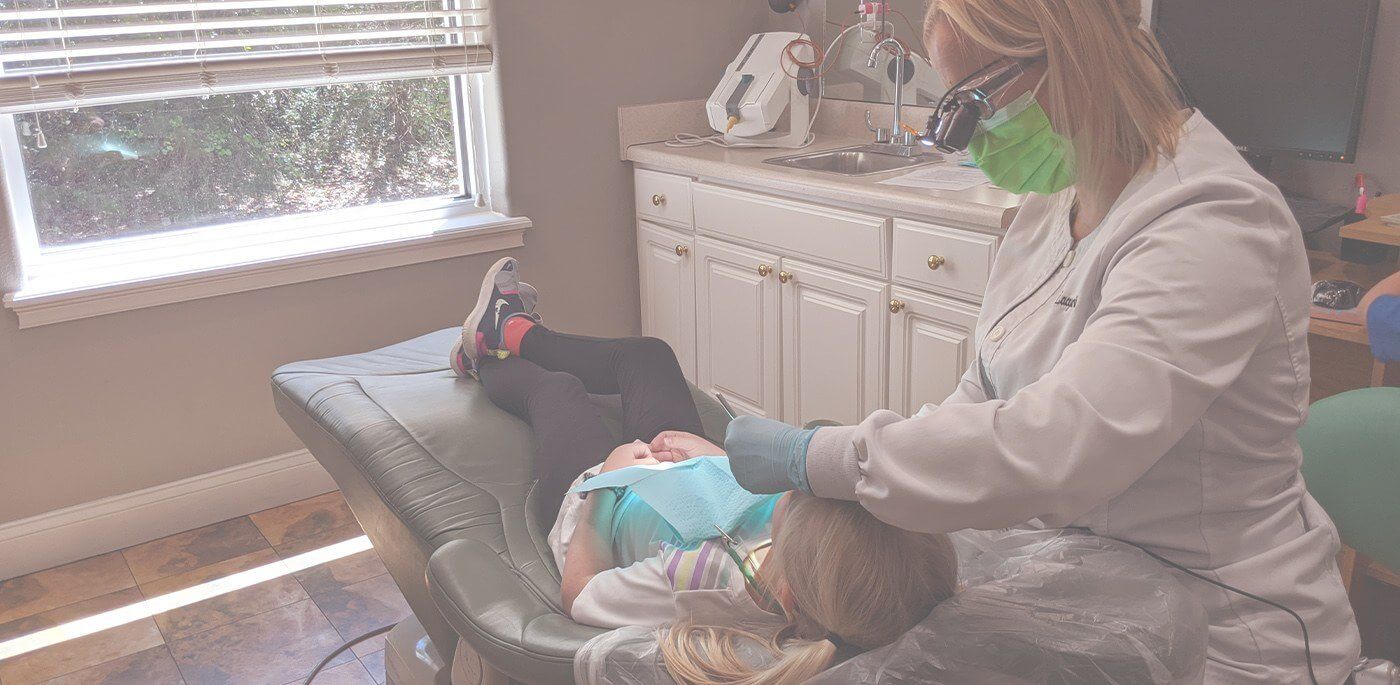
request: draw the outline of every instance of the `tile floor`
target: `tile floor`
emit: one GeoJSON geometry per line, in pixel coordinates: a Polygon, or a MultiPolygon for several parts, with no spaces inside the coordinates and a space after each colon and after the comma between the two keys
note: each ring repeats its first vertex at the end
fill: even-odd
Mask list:
{"type": "MultiPolygon", "coordinates": [[[[314,564],[290,574],[272,570],[270,579],[0,661],[0,685],[180,685],[281,685],[300,682],[321,658],[347,639],[405,618],[409,608],[373,549],[314,564]]],[[[0,644],[24,635],[185,590],[254,569],[276,569],[278,562],[311,552],[363,535],[339,493],[330,493],[0,583],[0,644]]],[[[372,685],[384,683],[383,637],[369,640],[343,655],[316,678],[316,685],[372,685]]]]}

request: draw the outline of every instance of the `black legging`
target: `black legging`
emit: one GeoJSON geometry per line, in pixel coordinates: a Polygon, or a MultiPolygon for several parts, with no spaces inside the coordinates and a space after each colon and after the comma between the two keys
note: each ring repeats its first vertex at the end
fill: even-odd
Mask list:
{"type": "Polygon", "coordinates": [[[493,403],[530,423],[536,444],[534,469],[539,491],[536,514],[547,521],[558,508],[570,483],[579,473],[603,460],[617,445],[637,439],[648,442],[665,430],[679,430],[704,435],[700,418],[673,350],[663,341],[655,338],[603,339],[557,333],[537,324],[522,337],[520,355],[501,359],[484,356],[479,365],[479,377],[493,403]],[[602,395],[621,394],[622,409],[622,440],[610,433],[588,393],[602,395]]]}

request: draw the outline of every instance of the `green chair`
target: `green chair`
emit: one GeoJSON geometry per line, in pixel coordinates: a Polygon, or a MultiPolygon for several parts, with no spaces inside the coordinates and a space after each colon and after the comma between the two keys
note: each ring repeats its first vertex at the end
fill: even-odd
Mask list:
{"type": "Polygon", "coordinates": [[[1332,517],[1346,546],[1341,557],[1343,577],[1349,589],[1353,573],[1359,571],[1391,585],[1400,586],[1400,388],[1383,387],[1354,390],[1313,403],[1307,422],[1298,434],[1304,455],[1303,471],[1309,491],[1332,517]]]}

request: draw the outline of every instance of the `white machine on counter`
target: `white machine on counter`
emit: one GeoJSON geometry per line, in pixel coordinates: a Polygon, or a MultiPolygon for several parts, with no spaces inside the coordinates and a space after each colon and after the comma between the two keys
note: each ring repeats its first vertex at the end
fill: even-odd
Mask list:
{"type": "Polygon", "coordinates": [[[792,32],[766,32],[752,35],[735,59],[727,67],[724,75],[707,101],[707,115],[710,126],[721,135],[723,144],[731,146],[797,148],[808,144],[813,113],[809,84],[817,83],[815,75],[797,62],[811,62],[814,50],[804,34],[792,32]],[[785,130],[779,129],[784,112],[789,114],[785,130]]]}

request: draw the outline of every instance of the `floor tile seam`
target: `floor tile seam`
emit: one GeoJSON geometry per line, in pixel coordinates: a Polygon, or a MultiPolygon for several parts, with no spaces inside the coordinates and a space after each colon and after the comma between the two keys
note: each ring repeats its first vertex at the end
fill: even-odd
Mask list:
{"type": "MultiPolygon", "coordinates": [[[[201,629],[183,636],[172,638],[155,618],[169,611],[147,617],[154,622],[166,645],[176,641],[188,639],[204,633],[238,623],[274,611],[281,609],[301,601],[311,600],[312,596],[295,576],[295,574],[290,573],[258,584],[236,590],[175,609],[176,610],[197,606],[205,602],[221,597],[225,597],[235,593],[257,588],[261,585],[283,579],[288,579],[297,585],[304,597],[290,601],[280,605],[240,617],[225,623],[201,629]]],[[[153,596],[146,593],[144,588],[141,588],[144,599],[149,600],[169,593],[163,593],[153,596]]],[[[214,582],[222,578],[214,578],[203,582],[214,582]]],[[[228,575],[233,575],[241,571],[236,571],[228,575]]],[[[280,557],[277,561],[283,561],[280,557]]],[[[199,569],[191,569],[192,572],[199,569]]]]}
{"type": "Polygon", "coordinates": [[[170,648],[172,643],[166,643],[165,648],[180,676],[182,682],[188,684],[190,680],[181,666],[180,660],[175,657],[172,649],[170,648]]]}
{"type": "MultiPolygon", "coordinates": [[[[16,621],[21,621],[42,614],[56,611],[112,594],[135,588],[145,597],[144,591],[140,589],[139,584],[135,579],[125,555],[120,553],[126,550],[117,550],[117,551],[127,578],[131,584],[114,590],[93,596],[84,598],[31,613],[14,617],[5,621],[0,625],[12,623],[16,621]]],[[[75,563],[79,563],[87,559],[83,559],[76,562],[72,562],[34,572],[26,575],[34,575],[66,566],[75,563]]],[[[12,581],[23,576],[19,576],[12,581]]],[[[0,685],[4,685],[1,680],[0,685]]]]}
{"type": "MultiPolygon", "coordinates": [[[[333,634],[340,636],[340,632],[321,607],[308,593],[308,600],[331,628],[333,634]]],[[[331,648],[331,652],[344,646],[346,638],[340,637],[341,642],[337,645],[331,648]]],[[[358,661],[358,657],[353,653],[353,649],[346,648],[340,655],[350,651],[352,659],[358,661]]],[[[292,682],[304,682],[306,676],[312,672],[307,670],[307,673],[299,676],[297,680],[292,682]]],[[[321,671],[323,673],[327,670],[333,667],[331,665],[335,660],[331,659],[321,671]]],[[[317,665],[326,658],[330,651],[328,651],[317,660],[317,665]]],[[[311,667],[314,669],[315,665],[311,667]]]]}
{"type": "MultiPolygon", "coordinates": [[[[288,603],[244,616],[230,622],[197,631],[173,640],[165,639],[166,646],[179,642],[184,642],[188,640],[205,634],[209,632],[253,620],[266,614],[282,610],[301,602],[311,600],[309,594],[305,598],[296,600],[288,603]]],[[[164,630],[161,637],[165,638],[164,630]]],[[[159,621],[156,626],[159,630],[159,621]]],[[[150,617],[153,622],[155,617],[150,617]]],[[[318,612],[321,607],[317,606],[318,612]]]]}
{"type": "MultiPolygon", "coordinates": [[[[360,636],[358,635],[353,635],[347,636],[342,633],[338,627],[336,627],[334,622],[330,620],[329,616],[326,612],[326,610],[317,600],[316,596],[307,591],[308,597],[327,620],[335,631],[341,637],[342,641],[347,641],[360,636]]],[[[363,579],[347,585],[341,586],[340,589],[344,589],[355,585],[359,585],[382,577],[392,575],[387,572],[363,579]]],[[[395,587],[397,591],[397,586],[395,583],[395,587]]]]}
{"type": "Polygon", "coordinates": [[[356,659],[360,661],[362,666],[369,672],[370,672],[371,678],[378,682],[370,668],[370,664],[365,661],[366,659],[378,654],[383,654],[387,648],[387,640],[386,642],[386,647],[367,654],[362,656],[356,654],[356,659]]]}
{"type": "MultiPolygon", "coordinates": [[[[266,549],[276,551],[249,514],[245,514],[209,524],[178,532],[139,544],[129,546],[120,550],[123,562],[126,567],[128,575],[133,580],[133,586],[140,587],[143,583],[148,584],[180,575],[190,573],[260,551],[264,548],[255,549],[229,558],[181,571],[166,574],[141,581],[137,581],[130,561],[126,555],[128,551],[159,540],[180,535],[204,528],[225,524],[240,519],[246,519],[266,545],[266,549]]],[[[142,590],[143,596],[146,591],[142,590]]]]}
{"type": "MultiPolygon", "coordinates": [[[[278,557],[282,558],[281,552],[277,552],[276,545],[273,545],[267,533],[261,527],[253,516],[257,514],[276,509],[281,507],[270,508],[247,514],[245,516],[253,526],[259,536],[278,557]]],[[[286,506],[293,503],[288,503],[280,506],[286,506]]]]}
{"type": "MultiPolygon", "coordinates": [[[[158,645],[103,661],[97,663],[79,667],[75,669],[56,674],[37,682],[36,685],[41,685],[59,678],[65,677],[71,675],[115,661],[135,655],[148,650],[158,648],[165,649],[167,654],[175,664],[178,671],[178,663],[175,662],[173,655],[169,651],[168,644],[165,640],[163,634],[161,634],[162,642],[158,645]]],[[[0,685],[7,685],[4,680],[0,678],[0,685]]],[[[183,674],[181,672],[181,681],[185,682],[183,674]]],[[[31,652],[27,654],[36,654],[39,652],[31,652]]],[[[46,649],[58,646],[54,645],[46,649]]]]}

